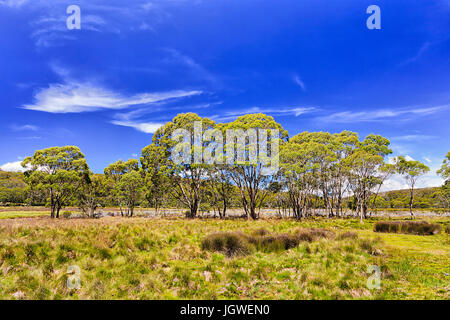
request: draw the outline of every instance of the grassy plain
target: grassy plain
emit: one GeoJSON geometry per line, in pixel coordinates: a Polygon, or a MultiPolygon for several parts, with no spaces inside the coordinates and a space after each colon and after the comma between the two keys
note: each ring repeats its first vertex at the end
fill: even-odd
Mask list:
{"type": "Polygon", "coordinates": [[[444,225],[439,235],[425,236],[373,232],[374,218],[361,225],[356,219],[334,219],[318,218],[299,221],[287,219],[262,219],[258,221],[205,219],[188,220],[183,218],[133,218],[111,217],[96,219],[68,219],[52,220],[47,217],[0,219],[0,299],[450,299],[450,237],[444,230],[450,223],[450,218],[427,218],[427,220],[444,225]],[[336,237],[301,243],[295,248],[270,252],[254,251],[249,254],[230,258],[221,253],[202,250],[201,243],[205,236],[216,232],[239,231],[249,235],[262,227],[272,233],[290,233],[299,228],[324,228],[335,233],[336,237]],[[371,275],[367,270],[373,264],[381,269],[381,289],[368,289],[367,281],[371,275]],[[67,273],[70,266],[77,266],[80,271],[80,288],[68,289],[67,279],[76,275],[67,273]],[[339,235],[349,231],[357,233],[357,238],[340,239],[339,235]]]}

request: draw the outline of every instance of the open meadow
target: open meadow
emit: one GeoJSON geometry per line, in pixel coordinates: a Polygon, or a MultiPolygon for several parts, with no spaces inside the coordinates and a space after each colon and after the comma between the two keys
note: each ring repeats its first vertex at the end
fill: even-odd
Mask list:
{"type": "Polygon", "coordinates": [[[376,219],[366,219],[362,225],[357,219],[339,219],[313,218],[300,220],[267,218],[254,221],[243,219],[228,219],[142,218],[108,217],[97,219],[52,219],[45,217],[0,219],[0,299],[450,299],[450,235],[446,233],[446,227],[450,225],[449,217],[425,218],[442,226],[440,234],[426,236],[373,232],[376,219]],[[224,234],[239,235],[236,241],[226,243],[230,251],[214,250],[218,243],[204,241],[211,233],[218,237],[224,234]],[[242,243],[241,239],[287,239],[296,233],[300,235],[297,242],[287,246],[265,241],[242,243]],[[370,265],[380,268],[380,289],[367,287],[374,272],[370,265]]]}

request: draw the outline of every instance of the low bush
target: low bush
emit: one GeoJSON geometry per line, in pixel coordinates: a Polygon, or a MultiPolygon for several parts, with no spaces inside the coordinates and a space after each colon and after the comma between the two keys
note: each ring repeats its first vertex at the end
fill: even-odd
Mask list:
{"type": "Polygon", "coordinates": [[[440,233],[441,227],[439,224],[435,224],[429,223],[425,221],[379,221],[374,226],[374,232],[394,233],[398,233],[420,235],[432,235],[440,233]]]}
{"type": "Polygon", "coordinates": [[[210,235],[203,239],[202,244],[202,249],[212,251],[220,252],[224,254],[229,257],[240,255],[245,255],[250,253],[253,249],[249,242],[244,234],[237,232],[221,232],[219,233],[214,233],[210,235]]]}
{"type": "Polygon", "coordinates": [[[206,237],[202,242],[202,248],[205,250],[221,252],[230,257],[233,256],[247,254],[255,250],[266,252],[270,252],[286,250],[296,247],[302,242],[311,242],[323,238],[331,238],[335,236],[333,232],[323,229],[300,229],[291,234],[287,233],[279,234],[271,234],[265,229],[258,229],[250,235],[238,232],[218,233],[214,233],[206,237]]]}
{"type": "Polygon", "coordinates": [[[72,212],[70,211],[63,211],[61,214],[62,218],[68,219],[71,218],[72,214],[72,212]]]}
{"type": "Polygon", "coordinates": [[[445,232],[448,234],[450,234],[450,225],[448,225],[447,227],[446,225],[445,232]]]}
{"type": "Polygon", "coordinates": [[[338,235],[337,238],[339,240],[352,239],[356,239],[358,238],[358,234],[355,232],[349,231],[338,235]]]}

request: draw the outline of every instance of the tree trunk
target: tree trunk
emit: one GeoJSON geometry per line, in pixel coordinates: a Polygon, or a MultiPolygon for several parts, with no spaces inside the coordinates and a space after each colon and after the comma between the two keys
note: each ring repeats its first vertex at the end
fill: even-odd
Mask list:
{"type": "Polygon", "coordinates": [[[223,218],[225,218],[226,214],[227,207],[226,200],[224,200],[223,203],[223,208],[222,215],[223,213],[223,218]]]}
{"type": "Polygon", "coordinates": [[[413,200],[414,196],[413,189],[411,189],[410,194],[410,200],[409,204],[411,219],[412,220],[414,219],[413,208],[413,200]]]}
{"type": "Polygon", "coordinates": [[[59,218],[59,215],[61,207],[59,204],[57,207],[56,218],[59,218]]]}

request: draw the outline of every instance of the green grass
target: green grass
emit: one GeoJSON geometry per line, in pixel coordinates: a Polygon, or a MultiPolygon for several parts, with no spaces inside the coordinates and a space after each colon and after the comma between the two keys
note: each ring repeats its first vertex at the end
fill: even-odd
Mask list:
{"type": "Polygon", "coordinates": [[[50,214],[49,212],[41,211],[0,211],[0,219],[6,219],[21,218],[34,217],[49,216],[50,214]]]}
{"type": "MultiPolygon", "coordinates": [[[[449,299],[450,277],[450,238],[445,232],[431,236],[379,233],[372,232],[374,220],[367,220],[363,225],[352,219],[310,219],[301,221],[270,219],[257,221],[200,219],[194,220],[178,219],[116,218],[86,219],[52,221],[48,218],[0,220],[0,299],[20,297],[27,299],[407,299],[449,299]],[[336,237],[317,239],[311,242],[303,241],[296,247],[286,250],[267,251],[253,250],[247,254],[228,257],[222,253],[202,249],[202,241],[210,234],[222,232],[240,232],[250,235],[263,228],[272,234],[294,234],[296,229],[323,228],[335,232],[336,237]],[[367,289],[368,276],[367,267],[377,265],[381,270],[381,290],[367,289]],[[67,267],[77,265],[81,272],[81,288],[72,290],[67,287],[67,267]],[[350,236],[339,236],[347,232],[355,233],[350,236]]],[[[429,220],[446,226],[449,222],[448,217],[429,220]]]]}

